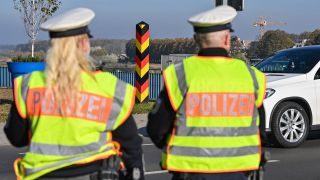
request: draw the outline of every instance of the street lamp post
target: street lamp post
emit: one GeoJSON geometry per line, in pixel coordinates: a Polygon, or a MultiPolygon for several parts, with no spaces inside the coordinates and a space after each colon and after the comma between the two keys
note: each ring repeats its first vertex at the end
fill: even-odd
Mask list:
{"type": "Polygon", "coordinates": [[[244,7],[244,0],[214,0],[214,4],[216,8],[216,6],[227,5],[232,6],[234,8],[238,11],[243,11],[244,7]]]}

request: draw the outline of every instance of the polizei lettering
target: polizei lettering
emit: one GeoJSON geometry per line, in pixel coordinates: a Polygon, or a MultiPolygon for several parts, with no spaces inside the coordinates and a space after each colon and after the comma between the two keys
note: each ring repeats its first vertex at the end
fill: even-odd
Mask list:
{"type": "Polygon", "coordinates": [[[75,109],[75,107],[71,107],[67,105],[63,105],[60,109],[54,101],[52,94],[47,93],[44,97],[45,89],[32,89],[28,91],[29,95],[27,100],[27,104],[28,114],[32,116],[44,115],[47,116],[61,116],[61,109],[65,112],[67,117],[84,119],[98,122],[105,123],[108,119],[111,110],[112,104],[112,99],[107,97],[97,95],[83,92],[80,93],[77,99],[77,105],[75,109]]]}
{"type": "Polygon", "coordinates": [[[213,116],[211,117],[219,116],[223,117],[232,116],[251,116],[253,112],[254,102],[255,102],[255,98],[253,93],[188,93],[187,96],[187,116],[195,117],[208,116],[213,116]]]}

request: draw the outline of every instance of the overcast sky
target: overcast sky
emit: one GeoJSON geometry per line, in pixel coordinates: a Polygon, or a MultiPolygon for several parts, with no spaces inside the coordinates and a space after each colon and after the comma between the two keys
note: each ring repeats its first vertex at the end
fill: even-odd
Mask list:
{"type": "MultiPolygon", "coordinates": [[[[96,12],[96,17],[90,26],[93,35],[97,38],[120,39],[130,39],[135,37],[135,25],[142,20],[148,23],[150,27],[151,38],[163,38],[192,37],[193,32],[191,26],[187,23],[187,19],[191,16],[198,13],[212,8],[215,0],[62,0],[62,4],[57,14],[69,9],[77,7],[87,7],[92,9],[96,12]]],[[[253,23],[259,20],[259,16],[264,16],[271,21],[276,21],[287,22],[287,25],[271,25],[266,27],[266,30],[277,29],[285,30],[290,33],[300,33],[306,31],[312,31],[320,27],[320,9],[320,0],[245,0],[245,8],[243,12],[239,12],[233,24],[235,31],[234,35],[238,35],[242,39],[249,40],[253,40],[257,38],[259,34],[259,28],[253,27],[253,23]]],[[[13,9],[13,0],[0,0],[0,44],[10,44],[25,43],[29,41],[24,29],[23,23],[18,12],[13,9]]],[[[48,35],[44,32],[40,32],[38,39],[43,40],[48,39],[48,35]]]]}

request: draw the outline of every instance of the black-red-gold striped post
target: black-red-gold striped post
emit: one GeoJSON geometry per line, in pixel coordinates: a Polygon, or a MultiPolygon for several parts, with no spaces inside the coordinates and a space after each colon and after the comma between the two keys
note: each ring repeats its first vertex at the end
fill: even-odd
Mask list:
{"type": "Polygon", "coordinates": [[[149,35],[150,37],[149,29],[149,25],[146,23],[142,21],[136,25],[136,54],[135,59],[136,63],[135,74],[135,85],[137,89],[136,96],[136,101],[142,103],[140,102],[148,101],[149,93],[149,58],[150,60],[149,51],[149,35]]]}

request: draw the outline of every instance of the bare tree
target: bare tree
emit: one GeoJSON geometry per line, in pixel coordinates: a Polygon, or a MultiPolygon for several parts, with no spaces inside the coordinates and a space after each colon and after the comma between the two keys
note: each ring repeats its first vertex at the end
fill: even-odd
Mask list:
{"type": "Polygon", "coordinates": [[[32,43],[31,54],[32,52],[32,57],[34,57],[34,45],[36,38],[37,37],[40,25],[41,24],[58,9],[62,1],[58,0],[13,0],[14,4],[14,9],[15,9],[19,11],[23,20],[25,28],[27,34],[30,38],[32,43]]]}

